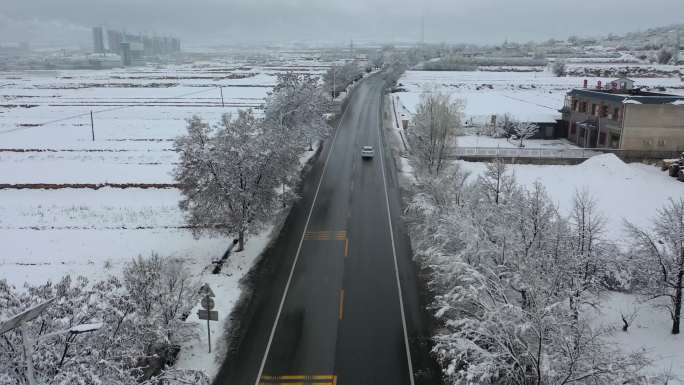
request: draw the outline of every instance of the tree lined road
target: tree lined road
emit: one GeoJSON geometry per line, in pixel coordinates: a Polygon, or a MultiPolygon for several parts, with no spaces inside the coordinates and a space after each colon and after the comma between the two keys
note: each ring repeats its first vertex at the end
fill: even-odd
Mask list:
{"type": "Polygon", "coordinates": [[[414,370],[428,362],[419,342],[424,329],[418,298],[417,285],[408,242],[400,221],[399,193],[393,161],[381,132],[382,94],[386,84],[382,75],[373,75],[359,84],[351,97],[334,136],[307,177],[301,199],[294,207],[279,237],[266,252],[249,311],[243,337],[222,367],[215,381],[217,385],[235,385],[306,383],[329,384],[414,384],[409,350],[420,356],[414,370]],[[375,160],[363,161],[359,150],[365,145],[372,145],[376,151],[375,160]]]}

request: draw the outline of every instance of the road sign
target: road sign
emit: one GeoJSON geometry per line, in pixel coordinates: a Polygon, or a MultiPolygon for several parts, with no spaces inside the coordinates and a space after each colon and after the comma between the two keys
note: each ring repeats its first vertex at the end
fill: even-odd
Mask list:
{"type": "Polygon", "coordinates": [[[207,294],[201,301],[201,305],[204,309],[208,310],[212,310],[215,306],[215,303],[213,299],[208,295],[207,294]]]}
{"type": "Polygon", "coordinates": [[[215,295],[209,284],[205,283],[204,285],[200,287],[199,292],[200,295],[206,296],[215,297],[215,295]]]}
{"type": "MultiPolygon", "coordinates": [[[[199,309],[197,314],[200,320],[207,320],[207,331],[208,341],[209,353],[211,353],[211,336],[210,321],[218,321],[218,311],[208,310],[199,309]]],[[[210,296],[206,296],[202,301],[204,306],[205,299],[211,300],[210,296]]],[[[213,309],[213,299],[212,301],[211,306],[213,309]]]]}
{"type": "Polygon", "coordinates": [[[200,320],[214,321],[218,321],[218,311],[209,310],[205,310],[199,309],[197,314],[200,320]]]}
{"type": "Polygon", "coordinates": [[[201,306],[205,309],[199,309],[197,314],[200,320],[207,320],[207,327],[208,339],[209,353],[211,353],[211,338],[210,321],[218,321],[218,311],[213,311],[215,304],[214,300],[211,298],[216,296],[207,282],[199,290],[199,292],[203,297],[201,301],[201,306]]]}

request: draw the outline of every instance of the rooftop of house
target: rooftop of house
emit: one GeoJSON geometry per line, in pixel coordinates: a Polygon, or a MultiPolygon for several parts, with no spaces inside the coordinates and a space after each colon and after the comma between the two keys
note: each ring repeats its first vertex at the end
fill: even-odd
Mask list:
{"type": "Polygon", "coordinates": [[[670,94],[650,92],[639,89],[632,89],[628,90],[624,89],[619,90],[605,89],[573,89],[568,95],[576,97],[588,97],[613,102],[622,103],[645,104],[665,104],[672,103],[680,105],[680,101],[684,101],[684,96],[670,94]]]}

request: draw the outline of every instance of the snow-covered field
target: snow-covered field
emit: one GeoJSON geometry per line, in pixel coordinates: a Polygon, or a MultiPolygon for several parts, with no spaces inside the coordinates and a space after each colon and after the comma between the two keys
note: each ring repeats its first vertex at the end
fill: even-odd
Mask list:
{"type": "Polygon", "coordinates": [[[117,272],[123,263],[140,254],[145,255],[155,252],[162,255],[184,258],[197,274],[214,258],[221,255],[229,243],[229,239],[204,236],[194,239],[178,207],[179,193],[173,186],[173,172],[178,156],[173,150],[173,139],[185,132],[186,120],[195,114],[210,122],[217,122],[222,114],[242,108],[259,108],[274,84],[278,74],[288,70],[317,74],[323,72],[327,63],[311,60],[291,59],[258,66],[251,63],[224,61],[105,70],[75,70],[8,72],[0,73],[0,187],[0,277],[19,287],[25,282],[39,283],[58,278],[66,273],[85,274],[94,279],[117,272]],[[92,188],[106,183],[128,188],[92,188]],[[95,141],[92,140],[90,114],[93,111],[95,141]],[[29,184],[32,189],[17,189],[17,184],[29,184]]]}
{"type": "MultiPolygon", "coordinates": [[[[510,169],[515,175],[517,181],[524,186],[531,187],[535,181],[541,182],[562,213],[568,215],[573,205],[573,198],[576,191],[583,190],[589,191],[597,202],[601,213],[606,221],[606,235],[609,239],[619,242],[624,241],[624,219],[640,226],[648,226],[656,211],[670,198],[678,199],[684,195],[684,184],[662,172],[658,167],[637,163],[626,164],[612,154],[604,154],[589,159],[578,165],[526,165],[522,164],[510,165],[510,169]]],[[[472,173],[474,177],[485,171],[486,163],[458,161],[461,166],[472,173]]]]}
{"type": "Polygon", "coordinates": [[[672,335],[670,332],[672,325],[669,315],[664,309],[655,307],[653,301],[645,302],[634,295],[610,292],[601,297],[601,306],[593,310],[593,324],[608,328],[612,333],[609,339],[626,352],[643,352],[651,361],[649,372],[655,375],[670,373],[678,378],[673,383],[684,384],[684,351],[682,347],[684,340],[681,335],[672,335]],[[633,324],[623,333],[621,315],[629,316],[634,315],[633,324]]]}
{"type": "MultiPolygon", "coordinates": [[[[478,124],[489,122],[492,115],[510,114],[515,120],[537,122],[553,122],[560,117],[559,109],[563,107],[565,94],[573,88],[581,88],[584,77],[557,77],[549,72],[500,72],[478,71],[407,71],[398,81],[406,91],[395,94],[409,113],[414,113],[422,92],[439,90],[465,101],[465,109],[466,121],[478,124]]],[[[684,83],[678,78],[635,78],[635,86],[664,87],[669,93],[684,94],[684,83]]],[[[588,78],[591,87],[599,81],[607,85],[613,78],[594,78],[588,78]]]]}
{"type": "MultiPolygon", "coordinates": [[[[227,62],[91,71],[37,71],[0,74],[0,246],[0,277],[16,288],[58,280],[66,274],[87,276],[91,283],[118,274],[124,265],[138,255],[156,254],[183,260],[193,279],[213,286],[219,319],[211,324],[215,349],[207,354],[206,322],[199,322],[199,338],[183,345],[176,367],[182,369],[202,369],[212,378],[217,371],[220,352],[216,345],[224,333],[225,322],[240,295],[240,283],[270,240],[273,225],[248,238],[245,250],[230,257],[219,275],[211,274],[212,260],[220,258],[232,240],[227,237],[205,235],[195,238],[178,206],[181,196],[172,174],[179,157],[173,149],[173,140],[185,132],[186,120],[195,114],[213,124],[223,115],[244,108],[260,108],[280,73],[290,71],[320,74],[328,64],[312,60],[294,61],[258,66],[227,62]],[[95,140],[92,139],[90,110],[93,114],[95,140]]],[[[316,152],[306,152],[299,160],[302,167],[316,152]]],[[[196,309],[192,310],[187,322],[198,322],[196,309]]]]}

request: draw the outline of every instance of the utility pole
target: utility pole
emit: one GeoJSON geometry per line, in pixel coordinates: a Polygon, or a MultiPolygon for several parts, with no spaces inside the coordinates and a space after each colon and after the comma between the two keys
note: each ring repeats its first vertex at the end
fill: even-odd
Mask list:
{"type": "Polygon", "coordinates": [[[27,380],[29,385],[37,385],[35,377],[34,365],[32,357],[33,351],[33,342],[30,338],[25,325],[22,325],[18,327],[20,334],[22,338],[23,348],[26,365],[27,372],[26,373],[27,380]]]}
{"type": "Polygon", "coordinates": [[[225,107],[224,100],[223,96],[222,87],[219,87],[220,91],[220,95],[221,99],[222,107],[225,107]]]}
{"type": "Polygon", "coordinates": [[[95,141],[94,126],[94,124],[93,113],[91,109],[90,113],[91,127],[91,131],[92,141],[95,141]]]}
{"type": "Polygon", "coordinates": [[[333,62],[332,69],[332,102],[334,102],[335,96],[335,91],[336,83],[335,85],[336,79],[336,68],[334,63],[333,62]]]}
{"type": "Polygon", "coordinates": [[[677,32],[676,41],[676,46],[674,52],[674,65],[678,65],[680,61],[681,51],[681,32],[678,28],[677,32]]]}
{"type": "Polygon", "coordinates": [[[421,24],[420,39],[420,43],[421,47],[424,46],[425,42],[425,9],[423,9],[423,12],[421,18],[421,24]]]}
{"type": "Polygon", "coordinates": [[[17,329],[21,337],[24,356],[24,361],[26,368],[26,378],[29,385],[38,385],[35,378],[35,372],[33,360],[33,346],[35,342],[30,336],[25,324],[25,323],[33,320],[42,314],[44,310],[48,308],[55,300],[55,298],[53,298],[40,304],[32,307],[4,321],[0,321],[0,335],[12,330],[17,329]]]}

